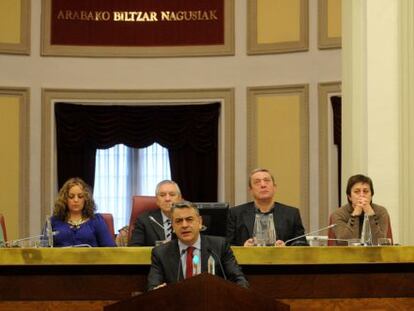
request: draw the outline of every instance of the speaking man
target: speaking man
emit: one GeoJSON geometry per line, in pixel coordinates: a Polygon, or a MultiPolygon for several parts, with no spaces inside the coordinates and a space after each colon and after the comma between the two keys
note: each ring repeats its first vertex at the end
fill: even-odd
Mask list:
{"type": "Polygon", "coordinates": [[[213,263],[215,274],[236,283],[241,286],[247,288],[249,285],[237,262],[229,245],[224,238],[199,234],[202,227],[202,219],[200,215],[196,204],[185,201],[183,202],[174,204],[171,211],[173,227],[177,239],[171,241],[153,248],[151,259],[151,266],[148,278],[148,289],[150,290],[165,286],[170,283],[174,283],[197,274],[209,271],[208,265],[209,261],[213,263]]]}

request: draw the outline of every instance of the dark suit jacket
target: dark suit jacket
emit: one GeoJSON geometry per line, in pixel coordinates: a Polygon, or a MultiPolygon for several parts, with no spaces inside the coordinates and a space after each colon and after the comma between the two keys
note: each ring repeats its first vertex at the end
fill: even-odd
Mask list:
{"type": "Polygon", "coordinates": [[[150,216],[154,217],[162,226],[163,222],[161,210],[156,210],[143,213],[137,218],[131,238],[129,242],[128,246],[154,246],[156,241],[165,240],[165,233],[163,229],[148,218],[150,216]]]}
{"type": "MultiPolygon", "coordinates": [[[[255,219],[255,214],[256,208],[253,201],[229,209],[227,227],[227,240],[233,245],[243,246],[245,241],[253,236],[253,232],[255,219]]],[[[297,208],[292,207],[276,202],[275,203],[273,211],[273,216],[275,224],[276,235],[278,240],[286,241],[304,234],[304,227],[303,227],[299,211],[297,208]]],[[[307,244],[305,237],[293,242],[299,245],[307,244]]]]}
{"type": "MultiPolygon", "coordinates": [[[[217,276],[223,277],[222,267],[227,279],[238,284],[243,287],[248,287],[249,285],[237,262],[229,245],[224,238],[215,236],[201,235],[201,272],[208,272],[207,264],[209,256],[212,255],[215,260],[215,272],[217,276]],[[221,262],[222,268],[220,267],[221,262]]],[[[151,266],[148,278],[148,283],[147,288],[150,290],[163,283],[174,283],[183,279],[183,275],[179,251],[178,240],[173,240],[169,242],[153,248],[151,259],[151,266]]]]}

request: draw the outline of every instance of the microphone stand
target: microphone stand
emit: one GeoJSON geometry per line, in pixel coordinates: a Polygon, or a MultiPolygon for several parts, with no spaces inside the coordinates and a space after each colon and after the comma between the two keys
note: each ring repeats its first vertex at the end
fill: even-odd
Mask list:
{"type": "Polygon", "coordinates": [[[153,216],[149,216],[149,219],[154,223],[164,230],[164,226],[159,223],[153,216]]]}
{"type": "MultiPolygon", "coordinates": [[[[5,245],[9,247],[13,247],[18,246],[15,244],[17,244],[24,241],[29,241],[35,239],[39,239],[45,237],[44,233],[39,235],[31,236],[19,239],[6,241],[5,240],[4,245],[5,245]]],[[[53,236],[58,234],[60,232],[58,231],[53,231],[52,234],[53,236]]]]}
{"type": "Polygon", "coordinates": [[[315,230],[299,236],[288,240],[284,242],[285,244],[286,245],[291,242],[307,236],[312,235],[315,233],[316,233],[332,228],[336,226],[336,224],[331,224],[331,225],[324,227],[320,229],[315,230]]]}

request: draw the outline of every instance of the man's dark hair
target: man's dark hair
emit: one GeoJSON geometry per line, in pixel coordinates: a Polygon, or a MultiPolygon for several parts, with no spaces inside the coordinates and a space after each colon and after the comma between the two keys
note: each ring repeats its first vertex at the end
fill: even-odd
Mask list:
{"type": "Polygon", "coordinates": [[[173,203],[171,209],[171,215],[172,215],[175,209],[186,208],[190,208],[194,209],[196,213],[198,216],[200,215],[198,207],[198,205],[194,203],[187,201],[180,201],[182,202],[173,203]]]}

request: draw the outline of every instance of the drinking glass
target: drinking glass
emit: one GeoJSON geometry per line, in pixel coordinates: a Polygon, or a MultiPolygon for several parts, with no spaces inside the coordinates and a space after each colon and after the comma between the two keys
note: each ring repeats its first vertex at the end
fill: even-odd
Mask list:
{"type": "Polygon", "coordinates": [[[274,225],[273,214],[266,216],[260,214],[256,214],[255,219],[253,234],[253,238],[255,246],[273,246],[276,241],[276,233],[274,225]]]}

